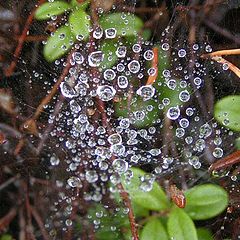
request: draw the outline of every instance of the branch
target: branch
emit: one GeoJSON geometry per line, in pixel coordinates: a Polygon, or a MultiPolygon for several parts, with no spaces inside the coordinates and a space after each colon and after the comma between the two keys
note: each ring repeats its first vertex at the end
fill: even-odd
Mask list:
{"type": "Polygon", "coordinates": [[[44,224],[39,214],[36,209],[32,206],[30,206],[30,208],[32,215],[36,221],[38,225],[41,232],[42,236],[44,240],[50,240],[50,238],[44,226],[44,224]]]}
{"type": "Polygon", "coordinates": [[[10,65],[5,71],[5,75],[8,77],[12,75],[16,67],[17,63],[17,61],[21,53],[23,45],[27,36],[28,32],[34,17],[34,15],[39,5],[46,1],[44,0],[39,0],[38,5],[33,9],[26,22],[22,33],[18,40],[18,44],[13,55],[14,57],[14,58],[10,65]]]}
{"type": "Polygon", "coordinates": [[[0,231],[2,231],[6,229],[6,228],[11,222],[15,217],[17,213],[16,208],[12,208],[5,216],[0,219],[0,231]]]}

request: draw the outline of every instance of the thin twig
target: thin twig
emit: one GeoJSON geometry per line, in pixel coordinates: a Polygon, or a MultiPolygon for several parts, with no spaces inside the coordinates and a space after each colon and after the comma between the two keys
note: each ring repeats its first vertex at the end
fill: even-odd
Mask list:
{"type": "Polygon", "coordinates": [[[235,36],[227,30],[221,27],[220,27],[213,22],[206,19],[206,18],[204,19],[203,20],[204,24],[208,26],[208,27],[212,29],[216,32],[224,36],[230,40],[238,44],[240,44],[240,38],[236,36],[235,36]]]}
{"type": "Polygon", "coordinates": [[[32,206],[30,206],[30,209],[32,214],[38,225],[41,232],[42,236],[44,240],[50,240],[50,237],[47,232],[44,226],[44,224],[39,214],[36,209],[32,206]]]}
{"type": "Polygon", "coordinates": [[[238,150],[229,155],[217,161],[210,166],[209,171],[218,170],[226,168],[233,165],[233,164],[240,163],[240,150],[238,150]]]}
{"type": "Polygon", "coordinates": [[[21,53],[23,45],[27,36],[29,29],[34,18],[34,15],[39,5],[46,1],[44,0],[39,0],[38,5],[33,9],[26,22],[22,33],[19,39],[18,40],[18,44],[13,55],[14,57],[14,58],[10,65],[5,71],[5,75],[8,77],[12,75],[16,67],[18,59],[21,53]]]}
{"type": "Polygon", "coordinates": [[[213,57],[227,55],[240,55],[240,49],[229,49],[225,50],[221,50],[213,52],[206,54],[201,55],[202,58],[213,57]]]}
{"type": "Polygon", "coordinates": [[[11,184],[14,183],[18,178],[19,180],[20,175],[17,175],[15,176],[11,178],[10,178],[6,181],[0,185],[0,191],[1,191],[11,184]]]}
{"type": "Polygon", "coordinates": [[[149,75],[146,85],[152,85],[155,81],[158,75],[158,48],[156,47],[154,47],[153,50],[154,57],[153,57],[151,69],[152,67],[155,71],[156,72],[152,75],[149,75]]]}
{"type": "Polygon", "coordinates": [[[9,225],[11,222],[15,217],[17,213],[17,212],[16,208],[12,208],[5,216],[0,219],[0,231],[4,231],[9,225]]]}

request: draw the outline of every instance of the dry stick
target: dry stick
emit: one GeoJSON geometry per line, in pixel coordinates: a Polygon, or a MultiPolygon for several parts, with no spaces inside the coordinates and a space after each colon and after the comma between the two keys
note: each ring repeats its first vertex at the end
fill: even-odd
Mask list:
{"type": "MultiPolygon", "coordinates": [[[[130,201],[128,193],[126,192],[122,184],[120,182],[117,186],[120,192],[120,195],[124,203],[129,210],[128,215],[129,220],[131,228],[131,232],[132,234],[133,240],[137,240],[139,239],[138,234],[137,225],[135,221],[134,213],[132,208],[131,201],[130,201]]],[[[99,112],[100,111],[102,118],[102,123],[105,128],[106,126],[107,131],[109,135],[113,133],[112,132],[110,124],[107,119],[104,102],[101,99],[97,98],[98,108],[99,112]]],[[[114,157],[111,159],[114,160],[114,157]]]]}
{"type": "Polygon", "coordinates": [[[229,155],[221,159],[214,163],[210,166],[209,171],[218,170],[223,169],[227,167],[232,166],[232,165],[240,162],[240,150],[238,150],[229,155]]]}
{"type": "Polygon", "coordinates": [[[11,222],[15,217],[17,213],[17,212],[16,208],[12,208],[5,216],[0,219],[0,231],[4,231],[9,225],[11,222]]]}
{"type": "MultiPolygon", "coordinates": [[[[240,69],[233,64],[222,57],[220,56],[213,55],[209,57],[211,58],[211,59],[217,62],[222,64],[226,64],[231,71],[237,76],[240,78],[240,69]]],[[[203,55],[200,57],[204,58],[207,58],[208,55],[203,55]]],[[[221,52],[220,50],[219,52],[221,52]]]]}
{"type": "MultiPolygon", "coordinates": [[[[34,121],[36,120],[43,110],[45,105],[49,103],[54,96],[58,90],[61,83],[62,82],[63,82],[65,78],[68,74],[71,67],[71,61],[70,61],[72,57],[72,52],[70,52],[68,56],[66,65],[63,70],[61,75],[57,81],[54,85],[49,94],[42,100],[40,104],[37,108],[35,113],[33,117],[29,120],[27,121],[34,121]]],[[[38,145],[37,149],[37,153],[39,154],[43,147],[45,142],[54,126],[54,124],[49,124],[44,133],[43,132],[43,136],[38,145]]],[[[59,112],[61,109],[64,99],[63,95],[61,94],[55,108],[53,115],[56,116],[59,112]]]]}
{"type": "Polygon", "coordinates": [[[67,63],[60,77],[54,85],[49,94],[42,100],[40,104],[37,108],[32,119],[35,120],[36,120],[43,110],[45,105],[47,105],[51,100],[54,96],[58,90],[60,85],[65,79],[65,78],[68,74],[71,67],[71,65],[70,61],[72,57],[72,52],[70,52],[67,59],[67,63]]]}
{"type": "Polygon", "coordinates": [[[227,64],[228,68],[234,73],[235,73],[236,77],[237,75],[239,79],[240,77],[240,69],[230,62],[225,59],[221,57],[212,57],[212,61],[213,60],[219,63],[223,64],[227,64]]]}
{"type": "Polygon", "coordinates": [[[30,208],[32,215],[36,221],[38,225],[41,232],[42,236],[44,240],[50,240],[50,237],[47,232],[44,226],[44,224],[39,214],[36,209],[32,206],[30,206],[30,208]]]}
{"type": "Polygon", "coordinates": [[[8,186],[13,183],[18,179],[20,178],[20,175],[19,174],[15,176],[11,178],[10,178],[6,181],[0,185],[0,191],[7,187],[8,186]]]}
{"type": "Polygon", "coordinates": [[[226,55],[240,55],[240,49],[229,49],[227,50],[221,50],[213,52],[207,54],[203,54],[201,57],[203,58],[212,57],[226,55]]]}
{"type": "Polygon", "coordinates": [[[17,61],[21,53],[23,45],[28,33],[30,27],[34,17],[34,15],[39,5],[46,1],[44,0],[39,0],[38,5],[33,9],[26,22],[22,33],[19,39],[18,40],[18,44],[16,48],[13,57],[14,55],[14,60],[12,61],[10,65],[5,71],[5,75],[8,77],[12,75],[16,67],[17,63],[17,61]]]}
{"type": "Polygon", "coordinates": [[[220,27],[213,22],[210,21],[206,19],[203,19],[204,24],[213,30],[218,33],[238,44],[240,44],[240,38],[236,36],[235,36],[227,30],[221,27],[220,27]]]}
{"type": "MultiPolygon", "coordinates": [[[[52,121],[54,122],[48,124],[47,128],[45,130],[42,135],[42,137],[38,144],[37,149],[37,153],[39,154],[44,146],[45,143],[48,138],[50,133],[54,127],[54,125],[55,121],[52,121]]],[[[55,106],[55,108],[53,114],[55,120],[56,115],[57,116],[61,109],[65,99],[63,95],[61,94],[59,97],[59,98],[55,106]]]]}
{"type": "MultiPolygon", "coordinates": [[[[191,49],[190,55],[190,60],[188,70],[189,68],[189,73],[191,85],[193,89],[200,108],[204,116],[208,121],[210,118],[205,106],[202,96],[199,91],[196,87],[193,81],[194,70],[195,66],[195,57],[193,52],[191,49]]],[[[191,16],[190,22],[191,20],[190,26],[189,37],[188,41],[190,46],[193,46],[196,40],[196,32],[195,19],[195,15],[196,15],[194,10],[191,10],[190,14],[191,16]]],[[[192,47],[190,48],[193,49],[192,47]]]]}
{"type": "Polygon", "coordinates": [[[154,56],[152,62],[152,66],[151,66],[155,71],[154,75],[149,75],[146,85],[152,85],[155,81],[158,75],[158,49],[159,48],[155,47],[154,46],[153,51],[154,56]]]}
{"type": "Polygon", "coordinates": [[[28,239],[25,237],[27,237],[25,231],[25,220],[23,214],[23,207],[20,207],[18,215],[19,215],[19,229],[20,227],[19,234],[19,240],[24,240],[28,239]]]}
{"type": "MultiPolygon", "coordinates": [[[[120,182],[117,186],[120,191],[120,195],[124,203],[129,210],[128,212],[128,216],[130,224],[132,236],[133,240],[139,240],[137,226],[136,224],[134,215],[130,199],[128,194],[125,190],[121,183],[120,182]]],[[[101,114],[102,121],[102,125],[107,128],[107,133],[110,135],[112,133],[112,129],[110,123],[108,122],[107,113],[106,115],[105,105],[103,101],[101,99],[97,98],[96,99],[98,109],[101,114]]],[[[98,16],[96,11],[95,2],[93,1],[91,1],[91,8],[93,25],[96,27],[98,24],[98,16]]],[[[90,41],[91,43],[91,40],[94,41],[94,39],[90,39],[90,41]]],[[[114,159],[114,157],[112,157],[112,162],[114,159]]]]}

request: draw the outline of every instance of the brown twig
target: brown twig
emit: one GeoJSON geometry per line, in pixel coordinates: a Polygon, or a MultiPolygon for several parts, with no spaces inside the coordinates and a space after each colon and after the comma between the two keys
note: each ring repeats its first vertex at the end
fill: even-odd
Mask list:
{"type": "MultiPolygon", "coordinates": [[[[139,240],[137,226],[136,224],[134,215],[130,199],[129,198],[128,194],[125,190],[121,183],[120,182],[117,186],[120,192],[120,195],[126,207],[129,209],[128,214],[129,221],[130,223],[132,236],[133,240],[139,240]]],[[[105,108],[105,104],[104,103],[100,98],[96,97],[96,104],[101,115],[102,123],[103,126],[106,127],[108,135],[112,135],[112,129],[111,125],[108,120],[105,108]]],[[[91,3],[92,19],[95,28],[98,24],[98,17],[95,5],[93,0],[91,3]]],[[[92,36],[90,36],[90,41],[92,48],[90,48],[90,52],[94,46],[94,40],[92,36]]],[[[92,74],[94,77],[97,73],[97,70],[93,68],[92,70],[92,74]]],[[[110,160],[114,161],[114,155],[110,160]]]]}
{"type": "Polygon", "coordinates": [[[36,120],[43,110],[45,105],[46,106],[49,103],[54,96],[58,90],[60,85],[65,79],[65,78],[68,74],[71,67],[71,65],[70,61],[72,57],[72,52],[70,52],[67,59],[66,64],[61,75],[57,81],[54,85],[49,94],[42,100],[40,104],[37,108],[35,112],[33,117],[31,118],[34,120],[36,120]]]}
{"type": "Polygon", "coordinates": [[[240,49],[228,49],[226,50],[221,50],[213,52],[206,54],[204,54],[201,56],[202,58],[213,57],[227,55],[240,55],[240,49]]]}
{"type": "Polygon", "coordinates": [[[11,222],[15,217],[17,213],[17,212],[16,208],[12,208],[5,216],[0,219],[0,231],[4,231],[9,225],[11,222]]]}
{"type": "Polygon", "coordinates": [[[233,165],[237,163],[240,163],[240,150],[238,150],[234,152],[226,157],[223,158],[217,161],[210,166],[209,171],[211,171],[223,169],[233,165]]]}
{"type": "Polygon", "coordinates": [[[155,70],[155,73],[153,75],[149,75],[146,85],[152,85],[155,81],[158,75],[158,49],[159,48],[155,47],[153,49],[154,58],[153,56],[152,65],[151,67],[155,70]]]}
{"type": "Polygon", "coordinates": [[[206,19],[203,19],[204,24],[216,32],[222,35],[232,41],[236,43],[236,44],[240,44],[240,38],[236,36],[235,36],[227,30],[221,27],[220,27],[213,22],[206,19]]]}
{"type": "Polygon", "coordinates": [[[38,5],[33,9],[31,13],[28,17],[26,22],[22,33],[19,39],[18,40],[18,44],[13,55],[14,57],[14,58],[10,65],[5,71],[5,75],[8,77],[12,75],[16,67],[17,63],[17,61],[21,53],[23,45],[28,33],[29,29],[34,18],[34,15],[39,5],[46,1],[44,0],[39,0],[38,5]]]}
{"type": "Polygon", "coordinates": [[[47,232],[44,226],[44,224],[39,214],[36,209],[32,206],[30,206],[30,208],[32,215],[36,221],[38,225],[41,232],[42,236],[44,240],[50,240],[50,237],[47,232]]]}
{"type": "Polygon", "coordinates": [[[0,185],[0,191],[7,187],[8,186],[13,183],[18,179],[19,179],[20,175],[17,175],[15,176],[11,178],[10,178],[6,181],[0,185]]]}
{"type": "MultiPolygon", "coordinates": [[[[222,57],[218,55],[214,55],[214,53],[212,56],[210,55],[202,55],[202,58],[207,58],[209,56],[210,58],[211,59],[217,62],[218,63],[224,64],[224,65],[226,64],[229,69],[239,78],[240,78],[240,69],[232,63],[222,57]]],[[[235,55],[236,53],[238,51],[234,52],[235,55]]],[[[228,50],[223,50],[226,51],[228,50]]],[[[222,51],[218,51],[220,52],[222,51]]],[[[217,53],[219,54],[221,53],[217,53]]]]}

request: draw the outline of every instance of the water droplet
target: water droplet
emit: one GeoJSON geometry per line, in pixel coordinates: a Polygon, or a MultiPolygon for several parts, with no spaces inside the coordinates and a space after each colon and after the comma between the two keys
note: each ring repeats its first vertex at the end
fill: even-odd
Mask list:
{"type": "Polygon", "coordinates": [[[140,68],[140,64],[137,60],[133,60],[128,64],[128,68],[130,72],[135,73],[139,72],[140,68]]]}
{"type": "Polygon", "coordinates": [[[116,91],[112,86],[106,85],[101,85],[103,86],[99,86],[97,89],[97,94],[102,101],[109,101],[113,99],[116,93],[116,91]]]}
{"type": "Polygon", "coordinates": [[[167,112],[167,117],[172,120],[176,120],[180,115],[180,111],[179,107],[170,107],[167,112]]]}
{"type": "Polygon", "coordinates": [[[213,152],[213,156],[216,158],[222,158],[223,154],[223,150],[221,148],[217,147],[218,148],[215,148],[213,152]]]}
{"type": "Polygon", "coordinates": [[[82,54],[79,52],[74,52],[72,55],[74,61],[78,64],[82,64],[84,62],[84,58],[82,54]]]}
{"type": "Polygon", "coordinates": [[[122,89],[127,88],[128,84],[128,80],[126,76],[119,76],[117,80],[118,87],[122,89]]]}
{"type": "Polygon", "coordinates": [[[94,31],[93,33],[93,37],[96,39],[101,39],[103,35],[103,29],[101,27],[97,27],[94,31]]]}
{"type": "Polygon", "coordinates": [[[188,102],[190,99],[190,95],[188,91],[186,90],[182,91],[179,93],[179,99],[183,102],[188,102]]]}
{"type": "Polygon", "coordinates": [[[122,142],[122,138],[120,134],[116,133],[113,134],[108,137],[108,142],[112,145],[117,144],[121,144],[122,142]]]}
{"type": "Polygon", "coordinates": [[[110,29],[106,29],[105,32],[106,38],[111,39],[115,38],[116,36],[117,31],[116,30],[115,28],[108,28],[110,29]]]}
{"type": "Polygon", "coordinates": [[[54,155],[50,157],[50,162],[52,166],[56,166],[59,165],[60,161],[58,157],[54,155]]]}
{"type": "Polygon", "coordinates": [[[184,49],[180,49],[178,52],[178,56],[181,58],[185,57],[186,55],[186,50],[184,49]]]}
{"type": "Polygon", "coordinates": [[[89,170],[87,171],[86,172],[86,179],[89,183],[93,183],[97,181],[98,179],[98,175],[95,170],[89,170]]]}
{"type": "Polygon", "coordinates": [[[154,58],[154,54],[152,50],[148,50],[144,52],[143,56],[145,60],[149,61],[153,59],[154,58]]]}
{"type": "Polygon", "coordinates": [[[155,88],[151,85],[147,85],[140,87],[137,91],[136,93],[142,97],[144,101],[146,101],[150,99],[154,96],[155,92],[155,88]]]}
{"type": "Polygon", "coordinates": [[[135,53],[139,53],[141,50],[142,49],[140,44],[134,44],[132,47],[133,52],[135,53]]]}
{"type": "Polygon", "coordinates": [[[116,72],[115,74],[114,70],[110,69],[108,69],[104,71],[104,79],[109,81],[113,80],[116,76],[116,72]]]}
{"type": "Polygon", "coordinates": [[[127,48],[124,46],[119,46],[116,51],[116,55],[120,58],[124,58],[126,56],[127,48]]]}
{"type": "Polygon", "coordinates": [[[75,188],[76,187],[81,188],[82,186],[80,179],[77,177],[74,176],[70,177],[67,181],[68,185],[71,187],[75,188]]]}
{"type": "Polygon", "coordinates": [[[122,174],[126,172],[128,169],[128,164],[125,160],[119,159],[115,159],[113,162],[113,168],[118,174],[122,174]]]}
{"type": "Polygon", "coordinates": [[[90,53],[88,57],[88,62],[91,67],[96,67],[100,66],[101,62],[103,61],[104,55],[102,51],[96,51],[91,53],[90,53]]]}

